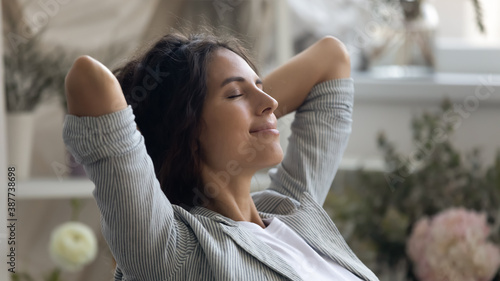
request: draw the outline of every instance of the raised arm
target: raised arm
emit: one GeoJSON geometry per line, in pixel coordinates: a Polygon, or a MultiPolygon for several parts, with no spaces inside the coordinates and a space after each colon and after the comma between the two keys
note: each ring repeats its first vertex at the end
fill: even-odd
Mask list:
{"type": "Polygon", "coordinates": [[[127,104],[117,80],[107,68],[92,58],[84,56],[77,59],[66,77],[66,92],[68,103],[68,114],[65,118],[63,133],[64,142],[77,161],[84,165],[87,175],[95,185],[93,194],[100,211],[102,232],[117,263],[117,267],[127,276],[127,280],[166,280],[175,259],[173,250],[167,256],[167,249],[176,249],[178,227],[174,220],[173,207],[164,195],[156,178],[153,165],[144,145],[144,139],[136,127],[132,110],[127,104]]]}
{"type": "Polygon", "coordinates": [[[350,77],[350,60],[344,44],[337,39],[331,36],[325,36],[309,47],[266,76],[263,80],[264,91],[278,101],[278,107],[275,112],[276,117],[278,118],[296,110],[302,104],[314,85],[329,80],[350,77]]]}
{"type": "Polygon", "coordinates": [[[350,77],[350,66],[349,57],[342,43],[333,37],[325,37],[270,74],[264,81],[265,90],[279,102],[278,115],[282,116],[292,111],[297,110],[291,126],[291,133],[284,159],[277,167],[269,171],[271,182],[270,189],[300,201],[304,192],[309,193],[317,203],[322,205],[336,173],[351,131],[351,118],[353,102],[353,83],[350,77]]]}

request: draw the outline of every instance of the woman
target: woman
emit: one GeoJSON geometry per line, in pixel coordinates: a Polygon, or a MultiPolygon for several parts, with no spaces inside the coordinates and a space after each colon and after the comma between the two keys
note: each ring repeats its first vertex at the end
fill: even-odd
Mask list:
{"type": "Polygon", "coordinates": [[[86,55],[77,59],[66,77],[66,90],[68,109],[63,131],[65,143],[77,160],[85,166],[88,176],[95,184],[94,196],[102,215],[102,232],[116,260],[115,280],[379,280],[352,252],[322,207],[350,134],[353,92],[349,58],[343,44],[331,36],[323,38],[262,79],[258,75],[246,52],[235,39],[225,39],[206,34],[193,35],[188,38],[179,34],[170,34],[163,37],[144,54],[117,71],[117,78],[104,66],[86,55]],[[276,119],[297,110],[285,158],[279,143],[279,133],[276,129],[276,119]],[[279,164],[269,172],[271,184],[267,190],[250,194],[251,179],[257,170],[279,164]]]}

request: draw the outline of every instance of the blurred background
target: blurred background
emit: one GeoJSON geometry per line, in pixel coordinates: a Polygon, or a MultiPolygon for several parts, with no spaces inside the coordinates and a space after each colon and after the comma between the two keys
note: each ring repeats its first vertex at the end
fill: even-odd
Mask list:
{"type": "MultiPolygon", "coordinates": [[[[110,0],[2,0],[3,60],[1,67],[0,136],[0,182],[7,183],[7,167],[16,166],[16,271],[40,280],[112,280],[114,262],[100,231],[99,212],[91,194],[93,186],[65,148],[61,136],[63,120],[65,114],[64,77],[74,59],[81,54],[91,55],[112,69],[118,66],[160,36],[174,30],[194,30],[201,25],[210,25],[240,38],[251,51],[263,76],[325,35],[332,35],[344,42],[350,52],[355,86],[355,103],[351,138],[325,207],[356,254],[383,280],[429,280],[429,275],[464,276],[470,273],[472,280],[498,280],[500,229],[500,138],[500,2],[495,0],[156,0],[129,1],[110,0]],[[476,253],[469,249],[467,254],[446,249],[439,253],[412,253],[410,245],[433,248],[434,244],[410,239],[418,222],[458,208],[484,215],[480,220],[488,231],[473,249],[485,249],[476,253]],[[75,219],[91,228],[96,238],[97,255],[77,270],[53,271],[61,266],[49,257],[51,236],[57,227],[75,219]],[[449,261],[449,271],[436,273],[425,264],[434,259],[449,261]],[[457,267],[461,262],[470,266],[457,267]]],[[[285,151],[294,113],[279,119],[282,146],[285,151]]],[[[265,169],[254,177],[253,190],[265,189],[269,181],[265,169]]],[[[7,229],[0,231],[0,250],[7,253],[7,229]]],[[[0,280],[11,279],[3,262],[0,280]]],[[[0,214],[7,218],[6,200],[2,199],[0,214]]],[[[453,245],[442,240],[440,245],[453,245]]]]}

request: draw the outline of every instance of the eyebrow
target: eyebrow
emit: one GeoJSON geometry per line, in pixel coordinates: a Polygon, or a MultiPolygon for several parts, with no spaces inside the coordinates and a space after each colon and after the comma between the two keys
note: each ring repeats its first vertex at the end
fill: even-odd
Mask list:
{"type": "MultiPolygon", "coordinates": [[[[227,78],[222,82],[220,87],[222,88],[223,87],[227,84],[235,81],[238,82],[243,82],[246,80],[242,77],[238,76],[233,76],[228,78],[227,78]]],[[[263,84],[262,80],[259,77],[256,81],[257,84],[263,84]]]]}

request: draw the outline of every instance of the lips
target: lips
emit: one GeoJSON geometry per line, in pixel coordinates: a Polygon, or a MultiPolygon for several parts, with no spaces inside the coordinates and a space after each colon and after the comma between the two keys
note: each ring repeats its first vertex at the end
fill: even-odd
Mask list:
{"type": "Polygon", "coordinates": [[[273,129],[277,129],[277,125],[278,124],[269,122],[264,124],[263,124],[250,131],[250,133],[258,132],[259,131],[273,129]]]}

